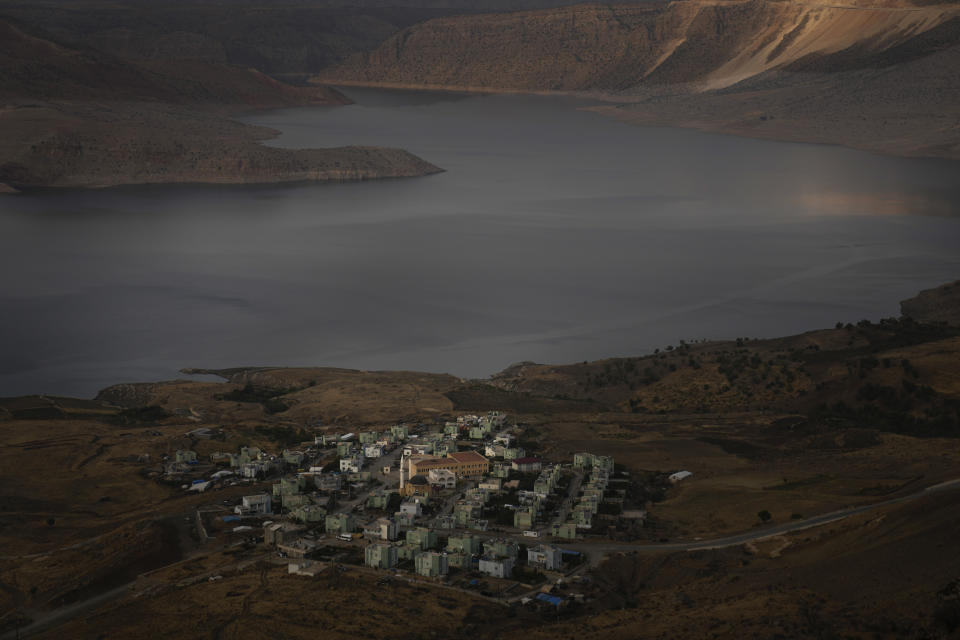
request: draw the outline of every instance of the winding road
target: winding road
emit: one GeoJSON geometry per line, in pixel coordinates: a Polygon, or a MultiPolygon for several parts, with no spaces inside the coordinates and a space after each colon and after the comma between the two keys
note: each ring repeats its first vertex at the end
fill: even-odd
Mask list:
{"type": "Polygon", "coordinates": [[[851,507],[809,518],[766,527],[724,537],[698,541],[650,544],[607,543],[573,543],[560,545],[567,549],[583,552],[590,558],[591,564],[598,564],[605,554],[613,552],[649,552],[710,550],[742,545],[749,542],[824,525],[883,507],[908,502],[937,493],[960,489],[960,478],[931,486],[912,494],[884,501],[856,507],[851,507]]]}
{"type": "MultiPolygon", "coordinates": [[[[887,506],[909,502],[934,494],[960,489],[960,478],[931,486],[912,494],[867,505],[847,508],[813,517],[714,539],[685,542],[652,544],[594,543],[573,542],[559,544],[564,548],[586,554],[590,565],[598,565],[606,554],[617,552],[642,552],[693,551],[726,548],[774,536],[824,525],[887,506]]],[[[9,640],[26,637],[53,628],[101,605],[128,593],[131,583],[82,601],[37,616],[33,623],[17,631],[9,631],[0,636],[0,640],[9,640]]],[[[531,539],[520,536],[513,536],[508,539],[529,543],[531,539]]],[[[527,594],[520,594],[509,599],[515,600],[527,594]]]]}

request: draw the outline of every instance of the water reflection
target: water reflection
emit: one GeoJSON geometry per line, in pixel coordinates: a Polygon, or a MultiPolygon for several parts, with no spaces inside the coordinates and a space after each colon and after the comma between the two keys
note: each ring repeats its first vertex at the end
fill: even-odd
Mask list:
{"type": "Polygon", "coordinates": [[[928,195],[885,192],[875,193],[828,191],[818,191],[800,194],[799,201],[802,207],[812,213],[828,215],[876,215],[887,216],[920,215],[955,216],[960,215],[960,207],[957,202],[928,195]]]}

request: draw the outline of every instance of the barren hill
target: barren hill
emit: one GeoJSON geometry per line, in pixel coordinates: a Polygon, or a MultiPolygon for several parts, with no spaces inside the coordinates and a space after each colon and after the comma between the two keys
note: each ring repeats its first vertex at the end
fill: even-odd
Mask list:
{"type": "Polygon", "coordinates": [[[89,100],[107,101],[136,100],[221,106],[272,107],[318,104],[343,104],[348,102],[343,96],[325,87],[305,88],[283,84],[253,69],[212,62],[179,61],[175,64],[127,60],[89,48],[68,46],[44,37],[33,29],[0,19],[0,99],[8,102],[16,100],[89,100]]]}
{"type": "Polygon", "coordinates": [[[438,168],[402,150],[375,148],[350,148],[319,150],[284,150],[262,146],[261,141],[275,135],[271,130],[244,125],[222,117],[226,114],[257,108],[343,104],[349,101],[331,88],[289,86],[252,69],[205,61],[180,61],[175,64],[125,60],[89,48],[68,46],[48,39],[29,29],[0,19],[0,181],[17,189],[36,187],[98,187],[125,184],[192,182],[235,183],[342,180],[416,176],[437,172],[438,168]]]}

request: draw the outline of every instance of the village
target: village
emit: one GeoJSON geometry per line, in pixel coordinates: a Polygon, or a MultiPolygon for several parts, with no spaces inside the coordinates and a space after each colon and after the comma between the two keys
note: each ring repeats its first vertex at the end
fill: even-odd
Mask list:
{"type": "MultiPolygon", "coordinates": [[[[214,494],[221,488],[244,486],[260,489],[235,499],[215,502],[195,512],[195,527],[201,539],[219,538],[253,552],[268,550],[271,563],[286,564],[291,574],[314,576],[329,570],[344,571],[353,564],[359,570],[381,572],[383,581],[398,579],[426,581],[474,592],[483,596],[535,607],[558,608],[583,600],[589,562],[583,540],[643,528],[648,504],[634,504],[630,473],[616,466],[613,457],[580,452],[568,460],[546,461],[520,444],[520,427],[510,424],[505,414],[493,410],[485,415],[463,415],[435,426],[396,424],[382,430],[326,433],[301,446],[272,453],[256,447],[241,447],[238,452],[214,452],[204,461],[193,450],[179,449],[165,463],[165,480],[179,482],[184,492],[214,494]]],[[[683,471],[664,480],[674,482],[685,477],[683,471]]]]}

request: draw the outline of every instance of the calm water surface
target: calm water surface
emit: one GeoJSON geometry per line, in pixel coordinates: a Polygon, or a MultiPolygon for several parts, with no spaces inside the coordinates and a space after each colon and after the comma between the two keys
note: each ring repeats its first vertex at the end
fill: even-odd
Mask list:
{"type": "Polygon", "coordinates": [[[0,198],[0,396],[39,392],[86,395],[115,382],[173,378],[184,366],[303,365],[418,369],[482,377],[520,360],[562,362],[641,353],[684,339],[777,336],[854,320],[898,315],[898,301],[922,289],[960,277],[960,163],[888,158],[833,147],[756,141],[680,130],[630,127],[584,111],[571,99],[513,96],[475,96],[348,90],[356,106],[271,112],[247,119],[283,131],[273,145],[293,147],[375,144],[404,147],[448,171],[425,178],[348,184],[253,187],[149,187],[0,198]]]}

